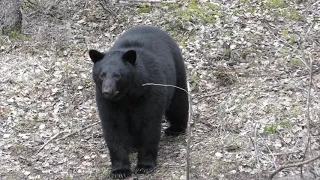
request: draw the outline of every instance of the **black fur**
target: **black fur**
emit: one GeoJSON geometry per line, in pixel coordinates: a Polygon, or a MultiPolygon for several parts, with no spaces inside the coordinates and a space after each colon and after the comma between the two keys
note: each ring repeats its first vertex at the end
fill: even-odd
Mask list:
{"type": "Polygon", "coordinates": [[[185,132],[187,126],[188,116],[188,96],[186,92],[173,87],[153,86],[141,86],[146,83],[174,85],[187,90],[187,85],[185,68],[181,53],[179,48],[173,39],[165,32],[157,28],[149,26],[140,26],[129,29],[121,36],[120,36],[111,49],[106,53],[101,53],[95,50],[89,50],[90,57],[94,63],[93,70],[93,78],[96,85],[96,100],[105,140],[107,144],[110,154],[112,166],[111,175],[112,178],[124,178],[131,175],[130,162],[128,156],[134,146],[138,152],[138,161],[135,173],[146,173],[150,172],[155,168],[161,131],[161,120],[164,114],[171,126],[165,131],[166,135],[178,135],[185,132]]]}

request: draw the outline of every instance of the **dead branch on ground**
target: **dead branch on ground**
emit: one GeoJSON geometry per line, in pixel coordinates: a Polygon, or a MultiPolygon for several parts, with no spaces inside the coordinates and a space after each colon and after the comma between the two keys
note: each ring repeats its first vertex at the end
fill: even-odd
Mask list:
{"type": "Polygon", "coordinates": [[[297,163],[291,164],[286,165],[282,166],[273,172],[268,178],[270,180],[279,172],[283,170],[284,169],[294,167],[300,167],[304,165],[314,161],[318,159],[320,159],[320,155],[317,156],[308,160],[297,163]]]}
{"type": "Polygon", "coordinates": [[[108,2],[106,0],[99,0],[99,3],[101,7],[115,18],[117,17],[116,13],[115,13],[104,5],[104,4],[108,4],[108,2]],[[104,3],[101,2],[103,1],[104,3]]]}
{"type": "MultiPolygon", "coordinates": [[[[94,123],[89,125],[82,128],[81,129],[68,134],[61,138],[60,138],[56,140],[61,140],[73,135],[79,132],[89,128],[99,123],[100,122],[96,122],[94,123]]],[[[42,145],[36,153],[35,155],[36,155],[43,150],[43,148],[47,145],[52,141],[56,139],[56,138],[61,134],[65,132],[60,132],[56,134],[52,137],[45,143],[42,145]]]]}

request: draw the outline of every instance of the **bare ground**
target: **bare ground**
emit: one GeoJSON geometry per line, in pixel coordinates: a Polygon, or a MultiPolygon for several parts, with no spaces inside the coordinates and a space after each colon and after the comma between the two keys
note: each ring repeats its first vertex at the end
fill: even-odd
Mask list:
{"type": "MultiPolygon", "coordinates": [[[[229,1],[212,0],[213,7],[203,1],[183,1],[178,4],[164,4],[142,5],[126,4],[106,5],[113,15],[101,7],[98,1],[39,1],[23,1],[24,25],[22,34],[13,34],[9,37],[1,36],[0,43],[0,123],[0,179],[99,179],[108,178],[110,162],[102,135],[94,99],[93,83],[91,77],[91,64],[86,51],[92,48],[107,50],[121,32],[134,25],[145,24],[157,26],[169,32],[180,44],[186,63],[190,82],[193,106],[191,148],[191,179],[266,179],[269,174],[281,165],[304,160],[319,155],[320,143],[319,131],[320,127],[320,68],[319,21],[320,3],[315,0],[296,2],[278,0],[260,1],[251,0],[229,1]],[[313,82],[311,86],[309,112],[307,104],[309,84],[310,59],[312,59],[313,82]],[[308,111],[310,115],[310,122],[306,116],[308,111]],[[307,147],[309,134],[310,142],[307,147]],[[308,150],[305,156],[306,146],[308,150]]],[[[185,179],[186,153],[186,137],[171,138],[163,136],[161,141],[157,169],[154,173],[148,175],[132,176],[141,179],[185,179]]],[[[307,179],[320,179],[320,160],[316,161],[304,166],[302,172],[307,179]]],[[[300,168],[290,168],[282,171],[276,176],[291,179],[298,178],[300,168]]],[[[135,154],[130,158],[135,162],[135,154]]]]}

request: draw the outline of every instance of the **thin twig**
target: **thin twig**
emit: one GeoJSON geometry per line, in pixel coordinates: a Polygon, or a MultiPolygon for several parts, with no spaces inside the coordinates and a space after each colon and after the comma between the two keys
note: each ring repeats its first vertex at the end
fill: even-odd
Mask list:
{"type": "MultiPolygon", "coordinates": [[[[307,133],[308,135],[307,140],[307,144],[305,148],[304,155],[302,160],[304,161],[307,155],[308,149],[309,147],[311,153],[311,149],[310,145],[311,141],[311,137],[310,122],[311,124],[310,115],[310,102],[311,92],[313,80],[313,75],[312,68],[313,60],[311,56],[312,55],[309,55],[310,63],[309,79],[309,83],[307,99],[307,104],[306,102],[307,109],[306,113],[307,129],[307,133]]],[[[302,177],[302,166],[300,170],[300,174],[302,177]]]]}
{"type": "MultiPolygon", "coordinates": [[[[100,122],[96,122],[94,123],[82,128],[81,129],[66,135],[63,137],[56,140],[61,140],[66,138],[77,133],[81,131],[89,128],[99,123],[100,122]]],[[[52,141],[56,139],[60,134],[64,133],[65,132],[60,132],[58,133],[52,137],[45,143],[41,146],[35,155],[36,155],[48,144],[52,141]]]]}
{"type": "MultiPolygon", "coordinates": [[[[113,16],[114,18],[118,16],[111,10],[107,8],[103,5],[102,0],[99,0],[99,3],[103,9],[113,16]]],[[[106,1],[103,2],[108,3],[106,1]]]]}
{"type": "Polygon", "coordinates": [[[317,156],[308,160],[297,163],[285,165],[280,167],[273,172],[268,178],[270,180],[275,176],[273,175],[277,175],[276,174],[284,169],[294,167],[299,167],[314,161],[318,159],[320,159],[320,155],[317,156]]]}
{"type": "Polygon", "coordinates": [[[184,89],[177,86],[171,85],[160,84],[150,83],[144,83],[146,84],[142,84],[142,86],[147,86],[151,85],[156,86],[171,87],[172,87],[182,90],[188,94],[189,95],[188,91],[184,89]]]}
{"type": "Polygon", "coordinates": [[[99,123],[100,122],[96,122],[94,123],[84,127],[79,130],[75,131],[60,138],[57,140],[61,140],[73,135],[79,132],[89,128],[99,123]]]}
{"type": "Polygon", "coordinates": [[[255,139],[254,142],[255,153],[256,159],[256,164],[258,168],[259,172],[258,175],[258,179],[261,179],[261,172],[259,160],[259,151],[257,143],[257,124],[255,124],[254,139],[255,139]]]}
{"type": "Polygon", "coordinates": [[[198,98],[202,98],[216,96],[229,91],[233,89],[225,89],[227,90],[223,90],[216,92],[212,93],[203,95],[198,98]]]}
{"type": "Polygon", "coordinates": [[[39,4],[35,4],[37,3],[30,1],[32,0],[28,0],[26,1],[35,7],[39,6],[37,5],[39,4]]]}
{"type": "Polygon", "coordinates": [[[280,156],[294,154],[301,153],[301,151],[295,151],[291,152],[287,152],[275,153],[270,153],[271,155],[276,156],[280,156]]]}
{"type": "Polygon", "coordinates": [[[43,144],[37,152],[36,155],[49,143],[59,136],[62,132],[60,132],[56,134],[52,137],[45,143],[43,144]]]}
{"type": "Polygon", "coordinates": [[[269,151],[271,156],[272,156],[273,160],[274,167],[277,168],[276,159],[274,155],[269,147],[267,143],[264,139],[260,134],[258,134],[261,139],[263,142],[265,146],[268,150],[269,151]]]}
{"type": "Polygon", "coordinates": [[[189,83],[187,83],[187,87],[189,92],[188,94],[189,108],[189,112],[187,131],[187,152],[186,159],[187,157],[186,162],[187,160],[186,165],[186,180],[189,180],[190,168],[190,153],[191,137],[191,126],[192,110],[192,103],[190,91],[189,83]]]}

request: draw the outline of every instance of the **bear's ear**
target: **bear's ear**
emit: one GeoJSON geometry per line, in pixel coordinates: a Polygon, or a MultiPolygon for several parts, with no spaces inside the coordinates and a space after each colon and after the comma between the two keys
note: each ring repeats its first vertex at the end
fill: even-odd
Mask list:
{"type": "Polygon", "coordinates": [[[127,61],[133,65],[135,64],[137,55],[136,56],[136,51],[134,50],[130,50],[126,52],[125,52],[122,57],[123,60],[127,61]]]}
{"type": "Polygon", "coordinates": [[[105,54],[100,52],[96,50],[89,50],[89,55],[92,61],[95,63],[102,59],[103,58],[105,54]]]}

